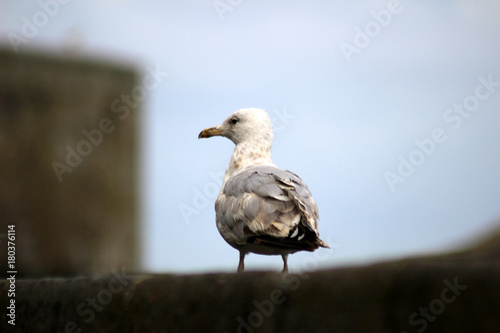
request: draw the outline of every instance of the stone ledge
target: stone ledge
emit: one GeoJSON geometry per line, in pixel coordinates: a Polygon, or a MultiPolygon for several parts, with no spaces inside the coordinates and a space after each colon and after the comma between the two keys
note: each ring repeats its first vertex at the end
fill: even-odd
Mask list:
{"type": "MultiPolygon", "coordinates": [[[[416,332],[498,332],[498,315],[500,311],[500,265],[490,259],[470,261],[466,264],[458,257],[442,256],[383,263],[364,267],[354,267],[283,276],[279,273],[251,272],[242,274],[168,275],[123,275],[118,272],[106,277],[92,278],[21,280],[16,281],[16,326],[9,325],[5,312],[1,314],[1,331],[32,332],[416,332]]],[[[1,280],[2,304],[7,304],[8,281],[1,280]]]]}
{"type": "MultiPolygon", "coordinates": [[[[239,333],[270,332],[392,332],[400,333],[423,332],[499,332],[498,315],[500,311],[500,233],[497,232],[475,247],[450,254],[426,256],[359,267],[349,267],[306,273],[285,275],[267,272],[251,272],[239,274],[170,275],[127,275],[123,271],[100,277],[52,278],[16,281],[16,326],[9,325],[6,311],[0,313],[0,332],[174,332],[235,332],[239,333]]],[[[0,280],[1,304],[8,305],[9,280],[0,280]]]]}

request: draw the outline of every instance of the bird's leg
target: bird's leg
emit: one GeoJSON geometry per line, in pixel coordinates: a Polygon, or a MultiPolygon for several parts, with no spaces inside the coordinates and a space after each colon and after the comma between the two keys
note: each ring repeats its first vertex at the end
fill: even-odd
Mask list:
{"type": "Polygon", "coordinates": [[[284,262],[284,266],[282,272],[283,273],[288,273],[288,266],[287,264],[288,254],[282,254],[283,262],[284,262]]]}
{"type": "Polygon", "coordinates": [[[246,254],[245,252],[241,251],[240,252],[240,256],[239,263],[238,267],[237,272],[240,273],[244,271],[244,258],[246,254]]]}

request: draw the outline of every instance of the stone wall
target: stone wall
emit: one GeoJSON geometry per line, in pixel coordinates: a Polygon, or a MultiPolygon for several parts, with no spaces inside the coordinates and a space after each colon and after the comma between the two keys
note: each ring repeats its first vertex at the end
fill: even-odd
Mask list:
{"type": "Polygon", "coordinates": [[[16,257],[19,277],[33,277],[53,275],[69,275],[105,272],[124,267],[133,271],[137,260],[137,207],[136,200],[137,178],[137,125],[139,117],[137,104],[127,103],[122,100],[137,84],[138,74],[133,68],[94,61],[32,54],[15,54],[6,50],[0,51],[0,274],[5,276],[7,225],[16,225],[16,257]]]}

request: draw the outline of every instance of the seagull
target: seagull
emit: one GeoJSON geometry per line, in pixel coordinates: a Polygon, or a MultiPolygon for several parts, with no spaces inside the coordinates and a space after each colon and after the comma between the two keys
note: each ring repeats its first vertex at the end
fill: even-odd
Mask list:
{"type": "Polygon", "coordinates": [[[273,138],[273,129],[271,119],[265,110],[254,108],[237,110],[218,126],[207,128],[200,132],[198,139],[216,136],[226,137],[236,145],[225,173],[220,191],[215,203],[216,223],[219,232],[226,242],[239,251],[239,259],[238,272],[244,272],[244,258],[249,252],[264,255],[281,255],[284,263],[282,273],[288,273],[288,255],[300,251],[314,251],[320,247],[329,248],[329,246],[319,238],[318,223],[319,215],[317,206],[305,182],[297,175],[289,171],[280,169],[272,162],[271,149],[273,138]]]}

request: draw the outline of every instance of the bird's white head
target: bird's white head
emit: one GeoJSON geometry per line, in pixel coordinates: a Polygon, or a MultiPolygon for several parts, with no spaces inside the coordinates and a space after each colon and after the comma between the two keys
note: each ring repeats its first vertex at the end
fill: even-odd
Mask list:
{"type": "Polygon", "coordinates": [[[248,143],[270,149],[272,144],[273,136],[273,128],[271,120],[266,111],[262,109],[252,108],[245,109],[241,109],[235,112],[223,121],[221,125],[205,129],[199,134],[199,138],[208,138],[214,136],[222,136],[227,138],[234,142],[237,145],[244,143],[248,143]]]}

